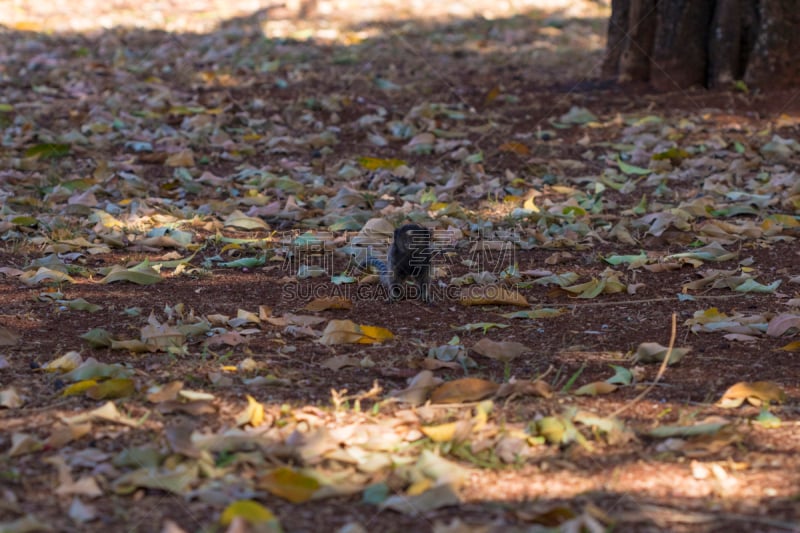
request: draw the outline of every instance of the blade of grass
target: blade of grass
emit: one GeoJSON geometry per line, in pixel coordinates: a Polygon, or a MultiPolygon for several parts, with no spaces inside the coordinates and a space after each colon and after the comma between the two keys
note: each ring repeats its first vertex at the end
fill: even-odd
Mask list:
{"type": "Polygon", "coordinates": [[[568,393],[576,381],[583,371],[585,367],[585,361],[581,366],[569,379],[562,389],[561,393],[568,393]]]}

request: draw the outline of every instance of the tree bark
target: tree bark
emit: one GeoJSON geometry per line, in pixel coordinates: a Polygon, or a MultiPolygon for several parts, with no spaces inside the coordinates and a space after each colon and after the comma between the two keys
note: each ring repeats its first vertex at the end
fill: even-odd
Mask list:
{"type": "Polygon", "coordinates": [[[754,48],[744,76],[745,83],[755,85],[774,85],[787,86],[800,84],[800,63],[795,59],[800,46],[800,0],[761,0],[758,4],[758,12],[759,24],[756,32],[754,48]]]}
{"type": "Polygon", "coordinates": [[[734,81],[743,80],[749,85],[761,87],[787,86],[800,83],[800,62],[793,60],[793,53],[800,48],[800,0],[612,0],[612,12],[609,22],[606,55],[603,67],[604,74],[622,81],[646,81],[658,89],[671,90],[700,85],[708,87],[730,87],[734,81]]]}

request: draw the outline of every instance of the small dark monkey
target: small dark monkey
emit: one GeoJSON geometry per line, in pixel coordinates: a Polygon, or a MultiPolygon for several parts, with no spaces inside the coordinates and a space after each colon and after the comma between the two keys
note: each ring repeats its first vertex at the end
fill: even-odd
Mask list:
{"type": "Polygon", "coordinates": [[[386,263],[376,258],[369,258],[365,266],[374,267],[379,273],[382,284],[388,293],[390,301],[399,300],[404,294],[404,282],[410,279],[418,286],[421,299],[426,302],[430,302],[430,283],[432,248],[431,244],[432,236],[430,230],[416,224],[407,224],[395,230],[392,243],[389,250],[386,263]]]}

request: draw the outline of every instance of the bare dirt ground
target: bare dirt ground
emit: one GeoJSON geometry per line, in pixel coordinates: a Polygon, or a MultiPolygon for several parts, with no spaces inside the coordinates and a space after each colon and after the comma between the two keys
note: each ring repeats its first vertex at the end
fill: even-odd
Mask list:
{"type": "Polygon", "coordinates": [[[487,531],[800,531],[800,266],[799,93],[692,90],[649,95],[643,87],[620,87],[599,78],[607,8],[596,2],[408,5],[399,10],[391,3],[131,2],[30,3],[1,1],[0,102],[0,531],[225,531],[487,531]],[[436,290],[455,289],[428,305],[411,299],[387,304],[349,258],[347,247],[370,219],[396,225],[413,219],[452,239],[436,264],[436,290]],[[675,315],[674,349],[691,348],[679,362],[665,366],[635,357],[642,343],[669,345],[675,315]],[[327,273],[306,278],[308,237],[321,246],[327,273]],[[312,299],[339,294],[350,302],[341,308],[313,308],[312,299]],[[487,285],[517,296],[478,302],[474,293],[487,285]],[[363,328],[345,335],[339,320],[349,320],[363,328]],[[482,349],[481,340],[516,343],[482,349]]]}

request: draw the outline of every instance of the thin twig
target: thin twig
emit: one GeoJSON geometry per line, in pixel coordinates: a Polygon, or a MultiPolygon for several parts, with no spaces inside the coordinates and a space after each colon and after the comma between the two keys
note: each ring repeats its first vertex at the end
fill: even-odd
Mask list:
{"type": "Polygon", "coordinates": [[[649,386],[630,402],[624,405],[609,415],[609,418],[617,416],[630,408],[642,399],[655,387],[662,377],[665,371],[671,356],[676,338],[677,330],[677,325],[676,313],[673,313],[671,322],[672,326],[671,336],[668,349],[657,374],[654,380],[649,386]]]}

